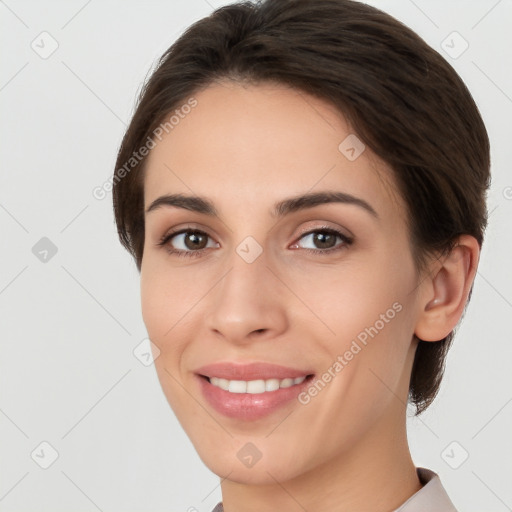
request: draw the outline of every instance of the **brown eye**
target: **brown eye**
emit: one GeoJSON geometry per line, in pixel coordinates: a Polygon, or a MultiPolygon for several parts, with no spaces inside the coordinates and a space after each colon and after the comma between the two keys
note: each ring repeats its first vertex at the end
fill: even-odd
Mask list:
{"type": "Polygon", "coordinates": [[[313,248],[303,247],[299,242],[294,245],[294,247],[300,247],[310,252],[317,253],[329,253],[343,248],[352,244],[353,240],[345,235],[336,230],[329,228],[318,228],[303,234],[300,238],[300,240],[308,240],[313,246],[313,248]],[[336,243],[338,239],[342,242],[340,243],[336,243]]]}
{"type": "Polygon", "coordinates": [[[205,248],[212,247],[216,247],[219,245],[214,242],[208,246],[209,235],[203,231],[188,229],[183,229],[183,230],[165,235],[158,244],[158,245],[166,247],[168,252],[172,254],[176,254],[180,256],[193,256],[200,255],[205,248]]]}
{"type": "Polygon", "coordinates": [[[202,249],[206,247],[207,240],[208,236],[199,232],[185,232],[183,240],[184,244],[187,248],[192,250],[197,249],[202,249]]]}
{"type": "MultiPolygon", "coordinates": [[[[201,256],[205,249],[219,247],[219,243],[213,242],[208,246],[209,235],[203,231],[195,229],[181,229],[183,230],[164,235],[158,244],[160,246],[164,246],[169,254],[180,256],[191,257],[201,256]]],[[[301,236],[299,240],[308,239],[313,243],[314,248],[310,248],[304,247],[298,243],[294,244],[292,248],[302,248],[310,253],[319,254],[327,254],[345,248],[353,243],[352,239],[336,230],[329,228],[318,228],[305,233],[301,236]],[[336,243],[338,239],[342,242],[336,243]]]]}
{"type": "Polygon", "coordinates": [[[325,249],[332,248],[336,244],[336,240],[337,236],[333,234],[324,232],[318,232],[313,235],[313,242],[318,248],[325,249]]]}

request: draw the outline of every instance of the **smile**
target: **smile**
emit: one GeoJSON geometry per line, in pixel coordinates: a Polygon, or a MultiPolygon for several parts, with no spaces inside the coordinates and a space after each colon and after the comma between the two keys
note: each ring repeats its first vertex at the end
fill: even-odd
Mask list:
{"type": "Polygon", "coordinates": [[[229,380],[213,376],[208,379],[211,384],[225,391],[232,393],[239,393],[258,394],[276,391],[279,389],[289,388],[302,383],[306,379],[306,375],[301,377],[280,379],[274,378],[263,380],[264,379],[247,381],[241,380],[229,380]]]}
{"type": "Polygon", "coordinates": [[[297,396],[309,385],[314,376],[314,370],[306,367],[290,367],[264,362],[219,361],[195,369],[194,373],[199,393],[205,401],[205,406],[210,407],[219,414],[234,420],[251,421],[258,420],[277,412],[286,407],[296,407],[298,403],[297,396]]]}

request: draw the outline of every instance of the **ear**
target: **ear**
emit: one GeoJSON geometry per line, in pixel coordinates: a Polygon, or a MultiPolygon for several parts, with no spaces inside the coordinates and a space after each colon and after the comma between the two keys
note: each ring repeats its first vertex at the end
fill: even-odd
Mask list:
{"type": "Polygon", "coordinates": [[[450,253],[434,263],[430,275],[422,284],[422,289],[419,314],[415,329],[415,333],[418,338],[425,341],[438,341],[444,339],[455,328],[463,313],[476,274],[480,253],[480,248],[476,239],[469,235],[462,235],[450,253]]]}

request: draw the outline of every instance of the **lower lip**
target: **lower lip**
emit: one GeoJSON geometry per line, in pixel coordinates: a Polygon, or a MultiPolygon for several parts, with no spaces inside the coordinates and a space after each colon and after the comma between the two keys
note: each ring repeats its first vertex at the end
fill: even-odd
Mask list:
{"type": "Polygon", "coordinates": [[[232,393],[213,385],[204,377],[197,375],[203,396],[216,411],[225,416],[236,419],[249,421],[259,419],[269,415],[280,409],[293,400],[308,386],[314,376],[309,376],[300,384],[289,387],[267,392],[255,394],[243,393],[232,393]]]}

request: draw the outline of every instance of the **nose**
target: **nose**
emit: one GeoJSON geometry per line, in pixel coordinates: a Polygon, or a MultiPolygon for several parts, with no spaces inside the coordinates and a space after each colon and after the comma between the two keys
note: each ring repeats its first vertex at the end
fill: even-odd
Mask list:
{"type": "Polygon", "coordinates": [[[233,250],[233,254],[227,263],[227,270],[211,292],[207,303],[206,326],[208,330],[232,343],[239,344],[247,344],[259,340],[274,339],[287,329],[288,325],[287,310],[287,301],[291,300],[290,295],[283,283],[278,277],[276,269],[271,268],[264,252],[254,261],[249,264],[233,250]]]}

